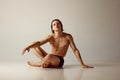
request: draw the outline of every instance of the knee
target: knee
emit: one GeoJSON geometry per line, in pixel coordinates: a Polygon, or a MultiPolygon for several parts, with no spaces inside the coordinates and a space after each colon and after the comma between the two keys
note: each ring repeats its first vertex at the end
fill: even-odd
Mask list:
{"type": "Polygon", "coordinates": [[[49,60],[52,56],[53,55],[50,54],[46,55],[46,59],[49,60]]]}

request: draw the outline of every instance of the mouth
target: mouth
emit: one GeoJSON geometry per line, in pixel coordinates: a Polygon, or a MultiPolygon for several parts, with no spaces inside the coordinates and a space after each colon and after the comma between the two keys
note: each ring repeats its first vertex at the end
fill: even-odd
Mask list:
{"type": "Polygon", "coordinates": [[[56,26],[56,28],[59,28],[59,26],[56,26]]]}

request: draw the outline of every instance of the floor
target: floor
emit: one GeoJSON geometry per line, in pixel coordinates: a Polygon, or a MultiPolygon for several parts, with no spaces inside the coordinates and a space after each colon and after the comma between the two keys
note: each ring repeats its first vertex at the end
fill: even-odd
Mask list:
{"type": "Polygon", "coordinates": [[[120,62],[119,64],[117,63],[106,63],[108,64],[104,63],[103,65],[103,63],[91,64],[95,67],[92,69],[83,69],[78,65],[80,64],[65,64],[63,68],[64,69],[47,69],[49,68],[44,69],[39,67],[32,67],[26,64],[20,63],[1,63],[0,66],[0,80],[120,80],[120,62]]]}

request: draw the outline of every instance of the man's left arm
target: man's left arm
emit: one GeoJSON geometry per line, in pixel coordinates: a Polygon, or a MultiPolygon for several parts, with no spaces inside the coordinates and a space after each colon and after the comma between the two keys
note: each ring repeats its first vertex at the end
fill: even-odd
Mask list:
{"type": "Polygon", "coordinates": [[[71,35],[69,35],[69,38],[68,36],[70,43],[70,45],[75,55],[80,63],[80,65],[84,68],[93,68],[93,67],[86,65],[85,65],[83,61],[80,53],[78,49],[77,49],[73,39],[71,35]]]}

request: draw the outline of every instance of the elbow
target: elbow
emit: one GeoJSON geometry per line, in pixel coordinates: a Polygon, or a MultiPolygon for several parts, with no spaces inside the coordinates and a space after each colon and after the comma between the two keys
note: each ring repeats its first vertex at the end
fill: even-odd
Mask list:
{"type": "Polygon", "coordinates": [[[33,42],[33,47],[37,47],[41,45],[41,44],[38,40],[37,42],[33,42]]]}
{"type": "Polygon", "coordinates": [[[38,41],[36,42],[37,46],[40,46],[42,44],[38,41]]]}
{"type": "Polygon", "coordinates": [[[79,52],[79,50],[77,49],[75,49],[73,50],[75,54],[78,54],[79,52]]]}

